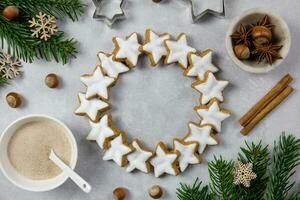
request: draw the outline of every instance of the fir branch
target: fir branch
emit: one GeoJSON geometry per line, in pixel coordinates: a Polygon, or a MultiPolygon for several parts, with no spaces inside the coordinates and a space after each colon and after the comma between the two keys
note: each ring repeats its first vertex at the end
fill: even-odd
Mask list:
{"type": "Polygon", "coordinates": [[[44,58],[48,61],[54,60],[66,64],[69,57],[75,57],[76,52],[76,42],[72,39],[66,39],[64,36],[63,31],[51,37],[51,39],[47,42],[32,37],[30,29],[28,25],[28,21],[37,14],[41,12],[51,15],[59,19],[63,19],[67,17],[74,21],[83,13],[83,4],[81,4],[79,0],[8,0],[2,0],[0,3],[0,8],[1,10],[10,5],[17,6],[20,10],[20,15],[18,19],[12,21],[8,21],[2,16],[0,16],[0,39],[2,48],[7,48],[7,53],[8,53],[27,62],[32,62],[36,58],[44,58]]]}
{"type": "Polygon", "coordinates": [[[63,32],[59,32],[58,34],[51,37],[51,40],[47,41],[41,40],[37,43],[37,57],[39,58],[43,58],[49,61],[53,59],[57,62],[61,62],[64,64],[66,64],[69,57],[76,57],[75,55],[77,52],[75,45],[76,47],[76,43],[77,42],[72,39],[64,39],[64,34],[63,32]]]}
{"type": "Polygon", "coordinates": [[[256,174],[257,175],[256,179],[252,180],[251,183],[251,187],[247,188],[242,186],[237,186],[237,188],[239,195],[238,194],[240,200],[251,200],[255,199],[258,200],[263,199],[263,198],[267,184],[268,179],[266,175],[269,163],[270,163],[269,153],[268,146],[263,147],[261,141],[258,145],[253,143],[249,144],[246,141],[246,148],[241,147],[241,153],[239,153],[239,160],[243,163],[252,163],[253,165],[253,170],[256,174]]]}
{"type": "Polygon", "coordinates": [[[212,199],[210,194],[208,186],[201,187],[202,183],[197,177],[193,185],[189,185],[181,183],[180,184],[180,188],[177,188],[176,193],[178,199],[181,200],[210,200],[212,199]]]}
{"type": "Polygon", "coordinates": [[[287,136],[283,133],[280,137],[278,142],[275,142],[274,146],[273,165],[271,171],[270,177],[267,188],[266,194],[265,196],[267,200],[282,200],[286,198],[290,189],[294,186],[295,182],[290,182],[290,178],[295,174],[295,168],[300,162],[300,140],[295,138],[292,134],[287,136]]]}
{"type": "Polygon", "coordinates": [[[214,200],[215,199],[222,200],[233,200],[237,199],[237,193],[234,183],[233,185],[234,177],[234,162],[232,161],[226,161],[221,157],[217,159],[216,156],[214,161],[209,162],[208,167],[209,173],[212,183],[210,187],[212,191],[214,200]]]}
{"type": "Polygon", "coordinates": [[[83,4],[81,4],[79,0],[25,0],[27,1],[21,0],[2,0],[0,4],[6,6],[11,5],[18,6],[18,7],[24,15],[28,18],[34,17],[37,13],[42,12],[51,15],[55,16],[58,19],[65,19],[63,18],[68,17],[73,21],[78,20],[78,18],[83,12],[83,4]]]}

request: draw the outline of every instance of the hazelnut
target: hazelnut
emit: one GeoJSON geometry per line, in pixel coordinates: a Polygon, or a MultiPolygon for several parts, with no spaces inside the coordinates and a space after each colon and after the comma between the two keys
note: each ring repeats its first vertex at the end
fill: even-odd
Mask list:
{"type": "Polygon", "coordinates": [[[45,84],[50,88],[54,88],[58,87],[59,83],[59,80],[56,74],[50,73],[52,74],[48,74],[45,79],[45,84]]]}
{"type": "Polygon", "coordinates": [[[126,189],[121,187],[117,188],[113,191],[113,196],[115,200],[124,200],[126,196],[126,189]]]}
{"type": "Polygon", "coordinates": [[[272,33],[270,29],[264,26],[254,26],[252,30],[251,35],[254,41],[259,44],[264,44],[270,42],[272,39],[272,33]]]}
{"type": "Polygon", "coordinates": [[[3,17],[7,20],[10,21],[16,19],[19,15],[19,9],[15,6],[8,6],[4,8],[2,12],[3,17]]]}
{"type": "Polygon", "coordinates": [[[240,44],[235,46],[234,45],[234,49],[235,55],[236,55],[238,59],[242,60],[246,60],[249,59],[250,55],[250,50],[248,46],[244,44],[240,44]]]}
{"type": "Polygon", "coordinates": [[[152,197],[154,199],[158,199],[162,197],[163,193],[163,191],[161,187],[157,185],[155,185],[151,187],[148,191],[148,192],[151,198],[152,197]]]}
{"type": "Polygon", "coordinates": [[[15,108],[19,107],[20,106],[22,102],[21,98],[18,94],[14,92],[11,92],[7,94],[6,99],[7,102],[10,107],[15,108]]]}

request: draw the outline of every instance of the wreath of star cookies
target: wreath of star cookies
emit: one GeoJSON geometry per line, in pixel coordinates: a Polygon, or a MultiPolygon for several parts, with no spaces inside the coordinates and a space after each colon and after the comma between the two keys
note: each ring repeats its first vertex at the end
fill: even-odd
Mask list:
{"type": "Polygon", "coordinates": [[[221,122],[230,116],[230,112],[220,107],[220,103],[224,102],[223,92],[224,88],[228,85],[228,81],[219,80],[213,75],[220,70],[212,61],[212,50],[206,50],[200,53],[195,49],[187,44],[186,34],[182,33],[173,41],[168,33],[158,34],[149,29],[145,32],[145,40],[144,44],[140,44],[137,33],[133,33],[124,39],[116,37],[112,38],[115,48],[111,54],[102,52],[97,53],[100,61],[100,65],[96,67],[92,74],[86,74],[81,76],[81,81],[87,88],[85,93],[78,93],[80,105],[76,110],[74,114],[87,116],[90,122],[91,130],[87,137],[87,140],[96,141],[99,147],[104,150],[103,160],[111,160],[122,167],[126,167],[126,172],[131,172],[135,170],[139,170],[145,173],[149,173],[153,167],[155,177],[159,177],[165,174],[177,175],[181,172],[184,172],[190,164],[197,164],[201,162],[201,155],[207,146],[220,144],[216,133],[221,132],[221,122]],[[154,152],[143,148],[141,141],[135,139],[130,143],[127,142],[125,133],[112,126],[112,114],[105,114],[111,107],[109,100],[108,90],[117,82],[119,75],[131,70],[137,65],[138,59],[142,54],[147,55],[152,66],[156,66],[163,58],[165,64],[176,63],[184,70],[184,75],[190,77],[194,77],[195,81],[191,86],[200,93],[200,105],[194,108],[200,118],[200,123],[196,123],[192,122],[188,123],[188,132],[182,139],[176,138],[173,139],[173,148],[169,148],[163,142],[159,142],[154,152]]]}

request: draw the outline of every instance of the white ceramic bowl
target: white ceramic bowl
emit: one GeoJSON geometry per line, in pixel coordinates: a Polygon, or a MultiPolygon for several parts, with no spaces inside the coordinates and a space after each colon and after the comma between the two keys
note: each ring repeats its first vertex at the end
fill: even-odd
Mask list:
{"type": "Polygon", "coordinates": [[[70,167],[74,170],[77,160],[77,153],[78,155],[77,145],[76,141],[72,133],[68,127],[58,120],[54,118],[44,115],[29,115],[16,120],[10,124],[3,132],[0,138],[0,167],[3,173],[6,177],[10,181],[17,186],[23,189],[30,191],[39,192],[48,191],[53,189],[63,184],[67,180],[68,176],[62,173],[55,177],[50,179],[44,180],[32,180],[25,177],[18,173],[15,169],[11,164],[8,158],[7,149],[10,139],[17,128],[28,122],[42,119],[51,121],[57,124],[62,127],[65,131],[67,138],[68,138],[72,149],[71,150],[72,154],[71,155],[70,167]]]}
{"type": "Polygon", "coordinates": [[[226,48],[229,55],[235,64],[242,69],[248,72],[255,73],[265,73],[278,67],[283,61],[287,56],[289,52],[291,44],[291,38],[289,29],[287,25],[283,19],[279,16],[268,10],[259,8],[255,8],[244,12],[241,15],[234,18],[229,28],[225,38],[226,42],[226,48]],[[265,62],[264,61],[258,64],[257,60],[247,60],[243,61],[238,59],[235,54],[233,48],[233,44],[232,40],[230,36],[236,31],[241,23],[245,25],[246,24],[250,24],[254,23],[259,19],[266,15],[268,15],[270,22],[275,25],[273,28],[273,36],[278,43],[275,45],[283,45],[282,49],[279,52],[283,59],[279,59],[275,60],[273,64],[271,65],[265,62]]]}

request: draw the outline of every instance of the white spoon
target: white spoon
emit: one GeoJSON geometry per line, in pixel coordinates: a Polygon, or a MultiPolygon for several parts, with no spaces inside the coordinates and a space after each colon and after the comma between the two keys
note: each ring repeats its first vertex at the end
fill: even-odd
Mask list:
{"type": "Polygon", "coordinates": [[[70,178],[71,178],[73,182],[77,184],[84,192],[89,193],[91,190],[92,189],[90,185],[82,178],[68,166],[56,155],[53,149],[51,149],[51,152],[49,158],[52,161],[70,178]]]}

